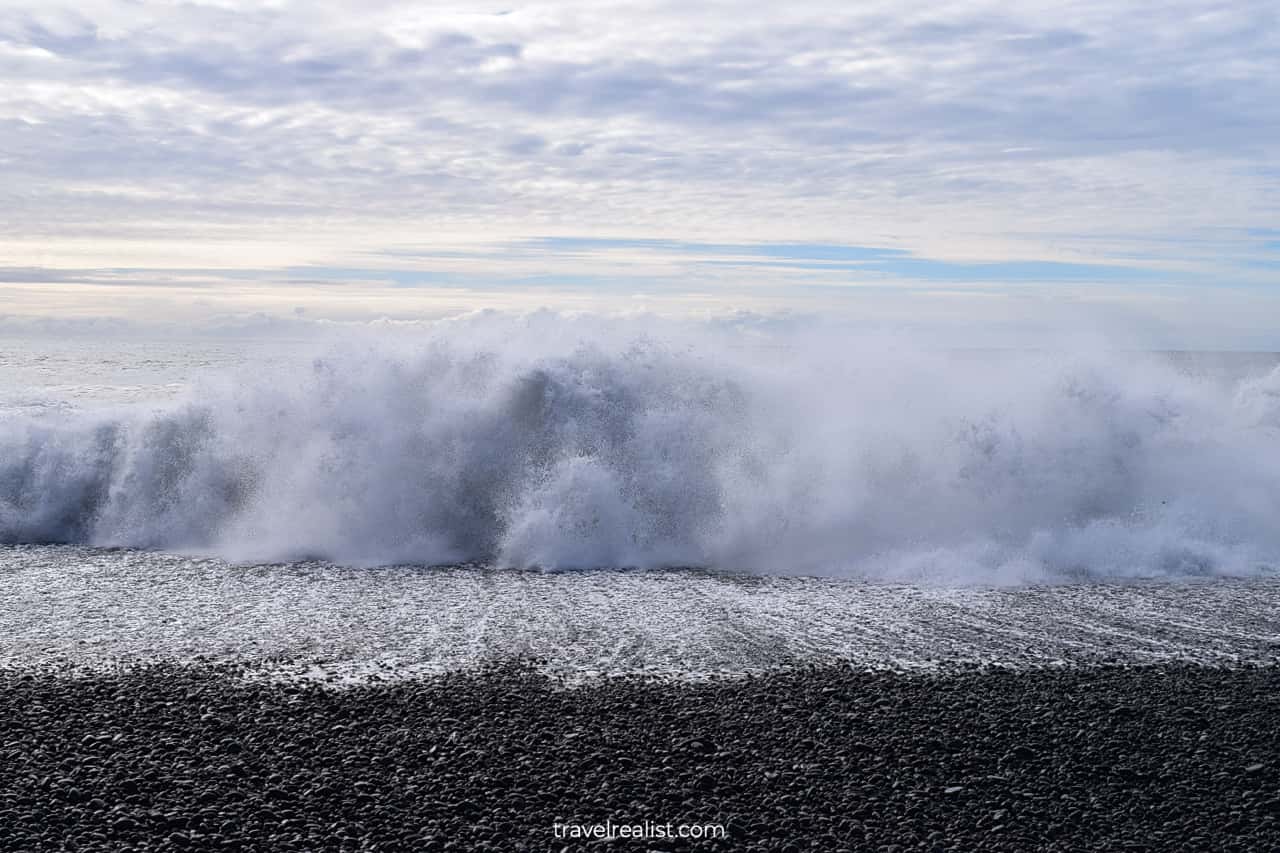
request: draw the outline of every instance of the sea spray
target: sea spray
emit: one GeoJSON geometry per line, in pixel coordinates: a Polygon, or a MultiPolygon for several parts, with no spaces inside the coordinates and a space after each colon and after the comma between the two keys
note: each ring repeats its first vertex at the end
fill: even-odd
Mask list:
{"type": "Polygon", "coordinates": [[[0,541],[201,550],[241,561],[322,558],[351,563],[485,561],[514,567],[689,566],[975,582],[1269,572],[1280,556],[1280,373],[1273,369],[1232,377],[1197,373],[1164,357],[1091,349],[993,353],[934,352],[906,338],[829,336],[803,331],[536,317],[444,323],[420,336],[347,341],[290,364],[202,377],[180,401],[0,421],[0,541]]]}

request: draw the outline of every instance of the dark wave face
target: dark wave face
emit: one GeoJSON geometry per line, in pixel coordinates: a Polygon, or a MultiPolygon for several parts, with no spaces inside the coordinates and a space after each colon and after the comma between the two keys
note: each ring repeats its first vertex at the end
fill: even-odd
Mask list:
{"type": "Polygon", "coordinates": [[[507,566],[556,568],[677,565],[985,582],[1145,575],[1250,574],[1280,563],[1280,369],[1232,379],[1199,375],[1156,357],[1032,354],[974,357],[922,352],[903,343],[833,341],[800,336],[767,342],[732,334],[586,332],[567,323],[520,329],[443,331],[415,344],[350,344],[293,368],[282,366],[203,379],[179,402],[0,421],[0,542],[71,543],[206,551],[234,559],[323,558],[352,563],[485,561],[507,566]]]}

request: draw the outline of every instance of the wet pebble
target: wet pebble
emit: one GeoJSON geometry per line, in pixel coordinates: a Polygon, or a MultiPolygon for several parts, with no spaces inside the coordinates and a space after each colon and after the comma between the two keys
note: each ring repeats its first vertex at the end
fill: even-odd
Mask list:
{"type": "Polygon", "coordinates": [[[621,839],[588,849],[553,835],[553,823],[644,822],[724,825],[728,837],[695,842],[649,839],[651,849],[762,850],[1280,850],[1280,811],[1274,767],[1280,766],[1280,677],[1276,668],[1213,669],[1191,666],[892,674],[819,666],[694,684],[611,677],[569,690],[520,662],[430,678],[398,679],[346,688],[246,679],[242,667],[150,665],[95,673],[0,671],[0,849],[429,850],[642,849],[621,839]]]}

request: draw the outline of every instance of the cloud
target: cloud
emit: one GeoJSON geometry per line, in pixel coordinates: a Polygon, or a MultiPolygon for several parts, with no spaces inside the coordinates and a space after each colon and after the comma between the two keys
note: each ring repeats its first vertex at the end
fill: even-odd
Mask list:
{"type": "MultiPolygon", "coordinates": [[[[756,268],[768,267],[779,293],[808,281],[806,264],[865,258],[773,257],[762,246],[875,246],[901,254],[878,265],[887,273],[926,282],[1013,279],[1053,283],[1091,276],[1120,286],[1136,278],[1116,271],[1152,268],[1168,279],[1273,281],[1265,248],[1242,236],[1280,218],[1280,31],[1273,2],[1188,0],[1157,4],[1067,3],[809,3],[743,10],[736,2],[532,2],[499,15],[476,6],[335,0],[274,2],[53,1],[0,8],[0,226],[0,262],[12,266],[143,267],[143,245],[250,269],[357,268],[381,248],[430,250],[549,234],[683,242],[686,252],[631,249],[632,283],[690,271],[691,246],[752,245],[756,268]]],[[[454,261],[470,278],[535,281],[562,274],[566,245],[525,243],[504,258],[473,251],[454,261]]],[[[730,285],[703,267],[690,280],[714,293],[730,285]]]]}

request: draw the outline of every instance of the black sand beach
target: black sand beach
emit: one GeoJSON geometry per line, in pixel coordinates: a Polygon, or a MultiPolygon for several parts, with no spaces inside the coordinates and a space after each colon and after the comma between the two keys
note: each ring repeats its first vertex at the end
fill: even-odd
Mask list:
{"type": "Polygon", "coordinates": [[[237,667],[157,665],[96,674],[12,669],[0,672],[0,848],[8,850],[548,850],[568,849],[845,850],[1276,850],[1280,843],[1280,669],[1179,666],[1015,671],[974,669],[929,675],[903,675],[830,667],[704,684],[647,683],[623,678],[566,690],[521,664],[509,664],[477,672],[345,688],[245,679],[237,667]],[[575,841],[558,835],[554,825],[606,823],[724,825],[724,839],[575,841]]]}

